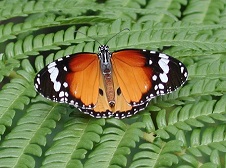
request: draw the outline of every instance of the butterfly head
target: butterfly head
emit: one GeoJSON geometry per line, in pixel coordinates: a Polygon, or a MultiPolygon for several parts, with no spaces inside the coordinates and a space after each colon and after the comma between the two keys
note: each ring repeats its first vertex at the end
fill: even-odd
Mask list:
{"type": "Polygon", "coordinates": [[[100,52],[109,51],[109,46],[105,45],[100,45],[98,49],[99,51],[100,52]]]}
{"type": "Polygon", "coordinates": [[[104,67],[109,66],[110,66],[111,62],[110,63],[111,54],[109,50],[109,47],[106,45],[102,45],[98,48],[99,52],[98,55],[101,62],[101,66],[106,66],[104,67]]]}

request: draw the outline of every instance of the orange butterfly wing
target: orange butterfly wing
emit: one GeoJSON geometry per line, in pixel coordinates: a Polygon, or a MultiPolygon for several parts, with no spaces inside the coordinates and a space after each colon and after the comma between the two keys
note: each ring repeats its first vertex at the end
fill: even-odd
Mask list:
{"type": "Polygon", "coordinates": [[[151,89],[152,85],[150,78],[152,75],[152,69],[149,67],[145,66],[146,60],[144,56],[140,54],[139,50],[126,50],[122,51],[113,53],[112,60],[113,70],[124,97],[127,102],[127,103],[138,102],[139,102],[143,94],[147,92],[151,89]]]}
{"type": "Polygon", "coordinates": [[[97,103],[98,92],[99,82],[99,78],[100,72],[99,74],[100,69],[99,60],[96,54],[79,54],[75,56],[77,57],[72,57],[68,63],[68,66],[70,70],[68,74],[66,76],[66,82],[70,84],[69,87],[70,93],[75,99],[79,100],[86,106],[92,106],[97,103]]]}

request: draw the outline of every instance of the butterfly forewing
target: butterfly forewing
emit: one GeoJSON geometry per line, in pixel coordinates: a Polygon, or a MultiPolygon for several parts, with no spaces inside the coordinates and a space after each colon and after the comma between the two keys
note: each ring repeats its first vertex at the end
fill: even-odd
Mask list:
{"type": "Polygon", "coordinates": [[[42,69],[36,76],[35,81],[35,87],[38,92],[45,97],[54,101],[71,104],[76,107],[87,108],[92,108],[97,101],[99,82],[98,78],[99,72],[99,63],[97,55],[92,53],[80,53],[68,56],[59,59],[51,63],[42,69]]]}

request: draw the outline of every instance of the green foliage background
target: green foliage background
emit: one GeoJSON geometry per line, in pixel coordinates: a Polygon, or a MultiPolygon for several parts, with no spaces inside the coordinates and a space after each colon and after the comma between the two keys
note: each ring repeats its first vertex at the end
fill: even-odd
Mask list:
{"type": "Polygon", "coordinates": [[[226,140],[225,136],[226,106],[226,0],[88,0],[35,0],[1,0],[0,5],[0,101],[0,167],[20,168],[29,167],[60,167],[91,168],[95,167],[108,168],[128,167],[133,168],[138,167],[155,168],[164,167],[197,168],[218,168],[225,167],[226,157],[226,140]],[[108,43],[112,51],[124,48],[136,48],[160,50],[180,60],[188,67],[189,75],[189,80],[184,86],[174,93],[154,99],[144,111],[130,118],[122,120],[112,119],[95,119],[84,115],[74,108],[64,104],[55,103],[47,100],[36,93],[33,86],[33,80],[37,72],[50,62],[65,55],[84,51],[97,52],[98,43],[93,41],[89,36],[96,39],[104,44],[107,40],[125,28],[129,28],[130,32],[123,32],[108,43]],[[85,34],[75,33],[76,29],[85,34]]]}

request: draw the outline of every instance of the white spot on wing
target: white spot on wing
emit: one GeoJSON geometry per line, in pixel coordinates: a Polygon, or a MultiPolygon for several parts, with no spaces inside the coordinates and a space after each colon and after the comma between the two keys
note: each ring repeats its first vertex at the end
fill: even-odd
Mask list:
{"type": "Polygon", "coordinates": [[[184,69],[184,67],[181,67],[181,73],[183,73],[184,69]]]}
{"type": "MultiPolygon", "coordinates": [[[[59,91],[61,87],[61,83],[57,81],[56,80],[59,74],[59,69],[55,67],[53,67],[49,69],[48,70],[50,74],[50,79],[53,83],[54,87],[54,89],[57,93],[59,91]]],[[[53,65],[55,64],[50,63],[53,65]]],[[[54,61],[53,63],[55,63],[54,61]]]]}
{"type": "Polygon", "coordinates": [[[164,59],[160,59],[158,62],[159,65],[164,72],[167,73],[169,72],[169,68],[168,63],[167,65],[165,61],[162,60],[164,59]]]}
{"type": "Polygon", "coordinates": [[[59,74],[59,72],[58,68],[52,68],[48,70],[50,73],[50,78],[52,82],[55,82],[57,77],[59,74]],[[52,70],[52,72],[49,71],[52,70]]]}
{"type": "Polygon", "coordinates": [[[164,94],[164,91],[160,90],[160,94],[164,94]]]}
{"type": "Polygon", "coordinates": [[[158,88],[157,84],[156,86],[155,84],[154,89],[157,90],[158,88]]]}
{"type": "Polygon", "coordinates": [[[35,88],[38,89],[38,84],[35,84],[35,88]]]}
{"type": "Polygon", "coordinates": [[[166,63],[164,64],[168,64],[169,63],[169,59],[160,59],[164,62],[166,63]]]}
{"type": "Polygon", "coordinates": [[[170,58],[165,54],[161,53],[160,52],[159,57],[167,59],[170,58]]]}
{"type": "Polygon", "coordinates": [[[68,85],[65,81],[63,84],[63,85],[65,88],[69,86],[68,85]]]}
{"type": "Polygon", "coordinates": [[[151,65],[153,63],[152,60],[149,60],[149,65],[151,65]]]}
{"type": "Polygon", "coordinates": [[[157,80],[157,76],[155,75],[154,74],[152,78],[155,82],[157,80]]]}
{"type": "Polygon", "coordinates": [[[63,102],[67,102],[69,100],[66,98],[61,98],[60,101],[63,102]]]}
{"type": "Polygon", "coordinates": [[[40,84],[40,78],[37,78],[37,82],[39,86],[40,84]]]}
{"type": "Polygon", "coordinates": [[[59,97],[64,97],[64,92],[62,90],[59,94],[59,97]]]}
{"type": "Polygon", "coordinates": [[[48,65],[48,69],[49,69],[55,66],[56,64],[57,63],[53,62],[48,65]]]}
{"type": "Polygon", "coordinates": [[[54,89],[56,92],[60,91],[61,85],[61,83],[56,81],[54,83],[54,89]]]}
{"type": "Polygon", "coordinates": [[[164,83],[167,83],[168,82],[168,78],[166,74],[165,73],[161,73],[159,76],[161,81],[164,83]]]}
{"type": "Polygon", "coordinates": [[[158,84],[159,89],[164,89],[164,85],[160,83],[159,86],[158,84]]]}

